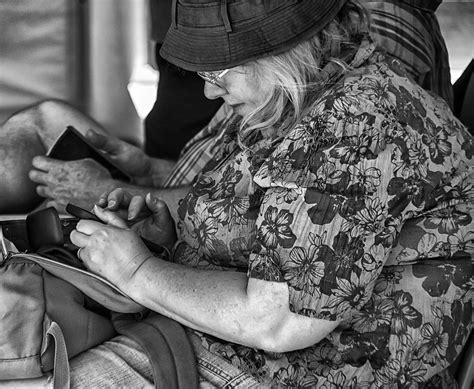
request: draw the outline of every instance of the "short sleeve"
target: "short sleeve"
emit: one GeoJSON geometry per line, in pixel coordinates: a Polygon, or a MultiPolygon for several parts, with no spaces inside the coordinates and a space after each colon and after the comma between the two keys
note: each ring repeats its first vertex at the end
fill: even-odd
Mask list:
{"type": "MultiPolygon", "coordinates": [[[[290,293],[290,309],[295,313],[322,319],[348,321],[371,297],[373,287],[406,219],[415,216],[433,202],[433,192],[441,177],[429,161],[411,159],[410,152],[419,154],[420,158],[429,154],[429,148],[422,141],[422,137],[405,125],[404,134],[399,120],[393,112],[409,97],[384,78],[359,75],[322,97],[308,116],[283,141],[261,167],[253,180],[266,191],[257,220],[257,244],[250,257],[248,276],[254,278],[287,283],[290,293]]],[[[422,120],[417,114],[420,110],[412,103],[413,120],[422,120]]]]}

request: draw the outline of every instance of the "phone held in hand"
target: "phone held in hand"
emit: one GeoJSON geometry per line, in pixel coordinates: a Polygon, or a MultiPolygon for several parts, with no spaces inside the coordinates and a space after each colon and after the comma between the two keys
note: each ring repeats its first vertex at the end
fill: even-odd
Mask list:
{"type": "Polygon", "coordinates": [[[100,164],[108,170],[113,178],[127,182],[131,180],[130,176],[123,171],[107,154],[97,149],[89,142],[85,136],[80,133],[77,129],[72,126],[68,126],[45,156],[52,158],[65,161],[71,161],[89,158],[94,160],[100,164]]]}
{"type": "Polygon", "coordinates": [[[97,221],[98,222],[103,223],[101,219],[98,218],[95,214],[80,207],[71,203],[68,203],[65,208],[68,213],[73,216],[77,218],[82,219],[97,221]]]}
{"type": "MultiPolygon", "coordinates": [[[[91,220],[99,222],[105,224],[97,215],[78,206],[71,203],[68,203],[65,208],[68,213],[77,218],[82,219],[91,220]]],[[[161,254],[165,253],[165,249],[161,246],[156,244],[153,242],[141,237],[142,241],[146,245],[148,249],[156,254],[161,254]]]]}

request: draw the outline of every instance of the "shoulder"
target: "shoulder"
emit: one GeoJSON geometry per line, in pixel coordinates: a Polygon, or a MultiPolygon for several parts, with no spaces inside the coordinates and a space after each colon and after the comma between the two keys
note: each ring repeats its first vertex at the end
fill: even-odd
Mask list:
{"type": "Polygon", "coordinates": [[[279,186],[291,188],[302,186],[309,187],[314,184],[315,169],[326,161],[328,152],[338,145],[345,137],[365,135],[373,137],[379,134],[374,125],[377,116],[390,109],[390,101],[383,107],[377,107],[378,100],[375,96],[382,89],[387,77],[379,73],[383,66],[378,63],[349,72],[335,84],[328,87],[325,91],[315,98],[313,103],[298,125],[282,138],[279,144],[262,166],[256,176],[256,183],[264,187],[279,186]]]}
{"type": "Polygon", "coordinates": [[[395,61],[386,62],[376,58],[364,66],[350,71],[337,83],[329,87],[315,99],[310,109],[298,125],[286,135],[261,167],[255,178],[257,184],[264,187],[281,186],[289,188],[314,186],[317,175],[324,176],[329,173],[322,174],[321,169],[343,170],[345,166],[354,165],[365,160],[374,161],[380,154],[386,151],[393,152],[394,148],[409,149],[411,145],[417,145],[441,131],[447,132],[442,137],[450,137],[453,144],[462,144],[462,139],[455,139],[463,136],[462,126],[453,116],[447,105],[443,100],[428,93],[411,80],[395,61]]]}

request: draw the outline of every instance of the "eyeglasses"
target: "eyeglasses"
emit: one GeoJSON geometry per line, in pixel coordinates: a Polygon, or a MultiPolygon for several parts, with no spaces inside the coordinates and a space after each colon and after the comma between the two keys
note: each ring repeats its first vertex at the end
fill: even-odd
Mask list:
{"type": "Polygon", "coordinates": [[[222,82],[222,77],[231,69],[226,69],[221,71],[215,72],[197,72],[197,74],[207,82],[222,88],[223,87],[222,82]]]}

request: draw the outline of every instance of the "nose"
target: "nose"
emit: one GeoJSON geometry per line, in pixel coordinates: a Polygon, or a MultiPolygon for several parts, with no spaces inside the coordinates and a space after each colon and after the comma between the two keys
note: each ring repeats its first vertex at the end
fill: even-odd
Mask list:
{"type": "Polygon", "coordinates": [[[225,89],[220,87],[219,86],[206,81],[204,85],[204,95],[205,95],[207,99],[213,100],[218,98],[221,97],[227,93],[225,89]]]}

